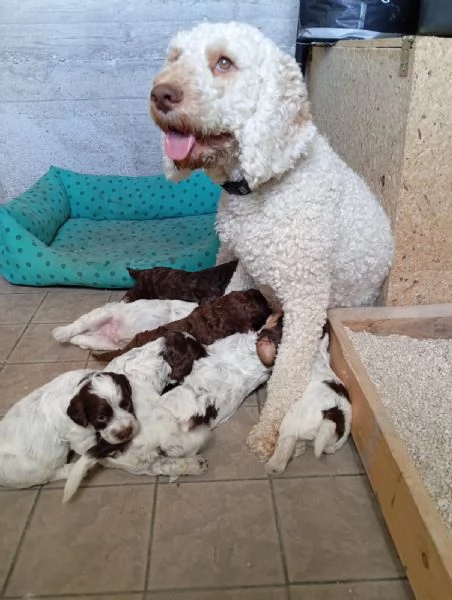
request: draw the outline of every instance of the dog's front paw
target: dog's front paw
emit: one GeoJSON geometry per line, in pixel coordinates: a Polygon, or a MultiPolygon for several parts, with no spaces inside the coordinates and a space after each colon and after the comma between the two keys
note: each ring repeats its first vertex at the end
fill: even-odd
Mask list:
{"type": "Polygon", "coordinates": [[[253,427],[249,434],[247,441],[247,445],[260,461],[267,461],[274,453],[278,436],[278,428],[259,423],[253,427]]]}
{"type": "Polygon", "coordinates": [[[70,326],[65,325],[67,326],[59,326],[53,329],[52,334],[53,338],[57,341],[61,343],[68,342],[70,339],[70,326]]]}

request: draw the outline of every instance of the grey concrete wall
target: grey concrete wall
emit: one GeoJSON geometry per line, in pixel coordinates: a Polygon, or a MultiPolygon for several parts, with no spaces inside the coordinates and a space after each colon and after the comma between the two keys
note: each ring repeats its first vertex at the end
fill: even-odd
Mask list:
{"type": "Polygon", "coordinates": [[[292,52],[295,41],[298,6],[297,0],[131,0],[0,0],[0,202],[4,202],[23,191],[53,164],[87,173],[142,175],[158,173],[161,169],[159,135],[148,114],[148,97],[151,80],[160,67],[168,40],[176,31],[201,21],[242,20],[258,26],[280,46],[292,52]]]}

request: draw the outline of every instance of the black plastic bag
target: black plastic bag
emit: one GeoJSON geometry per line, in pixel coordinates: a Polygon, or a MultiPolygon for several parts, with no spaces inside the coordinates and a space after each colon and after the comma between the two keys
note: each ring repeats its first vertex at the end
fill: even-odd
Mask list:
{"type": "Polygon", "coordinates": [[[411,34],[417,32],[418,14],[418,0],[369,0],[365,1],[345,0],[300,0],[298,41],[302,42],[323,41],[336,41],[342,39],[368,39],[399,36],[405,34],[411,34]]]}
{"type": "Polygon", "coordinates": [[[420,0],[420,6],[419,29],[420,34],[431,34],[441,36],[452,36],[452,4],[451,0],[420,0]]]}

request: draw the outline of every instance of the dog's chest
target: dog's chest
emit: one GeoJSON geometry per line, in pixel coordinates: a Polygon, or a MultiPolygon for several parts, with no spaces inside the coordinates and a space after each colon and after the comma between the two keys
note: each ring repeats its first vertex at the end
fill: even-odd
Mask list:
{"type": "Polygon", "coordinates": [[[257,200],[242,201],[229,200],[223,203],[217,218],[217,228],[221,241],[227,244],[233,249],[234,253],[243,263],[254,262],[256,258],[266,254],[265,250],[272,239],[272,230],[274,226],[274,217],[271,210],[262,206],[257,200]]]}

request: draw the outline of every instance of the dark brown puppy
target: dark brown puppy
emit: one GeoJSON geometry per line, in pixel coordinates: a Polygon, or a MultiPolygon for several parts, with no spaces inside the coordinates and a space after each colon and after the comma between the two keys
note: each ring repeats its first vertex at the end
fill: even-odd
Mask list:
{"type": "Polygon", "coordinates": [[[232,292],[209,303],[198,307],[186,317],[149,331],[140,332],[122,349],[97,355],[103,360],[111,360],[133,348],[139,347],[157,339],[172,331],[183,332],[192,336],[201,344],[207,345],[235,333],[244,333],[251,330],[257,331],[263,326],[271,312],[269,305],[262,294],[256,290],[245,290],[232,292]]]}
{"type": "Polygon", "coordinates": [[[126,303],[141,299],[175,299],[194,302],[201,304],[208,302],[223,295],[236,269],[237,260],[196,272],[191,272],[163,267],[158,267],[142,270],[128,269],[129,273],[136,283],[134,287],[127,291],[122,300],[126,303]]]}

